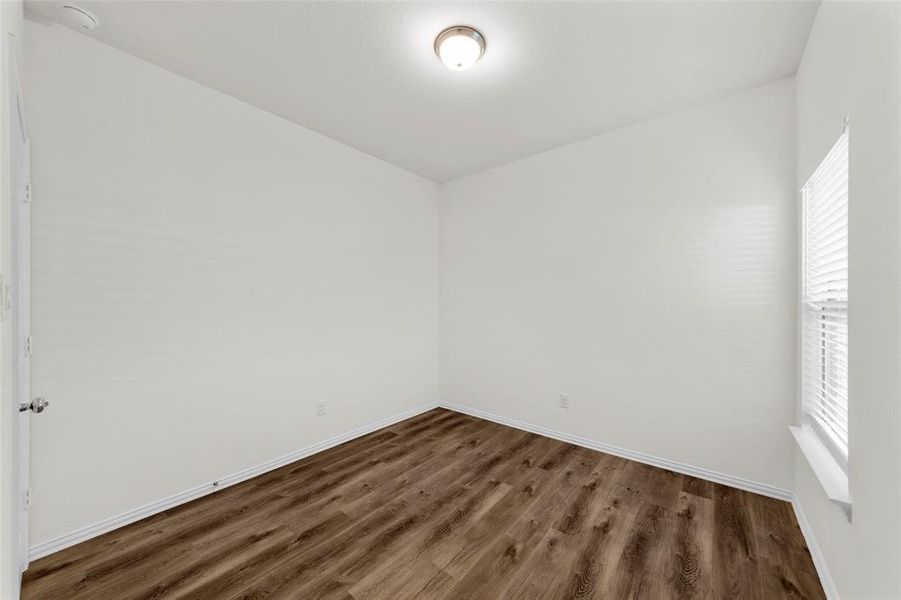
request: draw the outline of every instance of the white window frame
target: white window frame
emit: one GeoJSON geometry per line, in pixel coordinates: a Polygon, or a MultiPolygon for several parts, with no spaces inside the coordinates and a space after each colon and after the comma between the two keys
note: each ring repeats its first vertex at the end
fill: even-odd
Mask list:
{"type": "Polygon", "coordinates": [[[848,245],[849,175],[849,132],[846,124],[844,131],[801,190],[801,270],[802,278],[800,316],[801,426],[790,429],[830,499],[841,506],[850,518],[850,499],[847,474],[849,461],[848,436],[848,302],[849,298],[848,245]]]}

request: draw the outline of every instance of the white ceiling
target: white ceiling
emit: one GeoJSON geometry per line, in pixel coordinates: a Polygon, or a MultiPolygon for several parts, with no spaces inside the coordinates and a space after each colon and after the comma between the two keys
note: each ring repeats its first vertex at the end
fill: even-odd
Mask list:
{"type": "MultiPolygon", "coordinates": [[[[605,132],[619,127],[794,74],[816,13],[816,2],[478,2],[474,3],[380,2],[85,1],[76,3],[94,12],[102,23],[90,36],[428,178],[440,182],[605,132]],[[432,53],[433,38],[442,28],[467,23],[483,31],[488,47],[481,61],[469,72],[451,72],[432,53]]],[[[59,20],[58,2],[29,2],[26,8],[34,15],[59,20]]]]}

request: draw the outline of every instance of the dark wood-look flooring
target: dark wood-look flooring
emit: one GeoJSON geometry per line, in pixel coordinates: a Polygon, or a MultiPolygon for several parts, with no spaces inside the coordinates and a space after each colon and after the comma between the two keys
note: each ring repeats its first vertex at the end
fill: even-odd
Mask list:
{"type": "Polygon", "coordinates": [[[440,408],[35,561],[24,576],[24,599],[303,599],[577,599],[675,598],[734,599],[825,598],[790,504],[512,429],[440,408]]]}

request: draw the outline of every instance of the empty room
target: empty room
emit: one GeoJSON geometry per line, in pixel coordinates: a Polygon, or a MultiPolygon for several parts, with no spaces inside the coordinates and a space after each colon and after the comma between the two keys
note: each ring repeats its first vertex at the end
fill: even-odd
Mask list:
{"type": "Polygon", "coordinates": [[[0,600],[802,600],[901,600],[901,0],[744,0],[616,1],[0,0],[0,600]]]}

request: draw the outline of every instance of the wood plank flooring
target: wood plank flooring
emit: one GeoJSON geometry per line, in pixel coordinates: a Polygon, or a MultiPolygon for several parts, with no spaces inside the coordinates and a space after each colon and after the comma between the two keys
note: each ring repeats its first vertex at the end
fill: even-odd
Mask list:
{"type": "Polygon", "coordinates": [[[437,409],[33,562],[25,575],[22,594],[26,600],[283,599],[607,599],[824,599],[808,550],[789,504],[531,434],[443,409],[437,409]]]}

